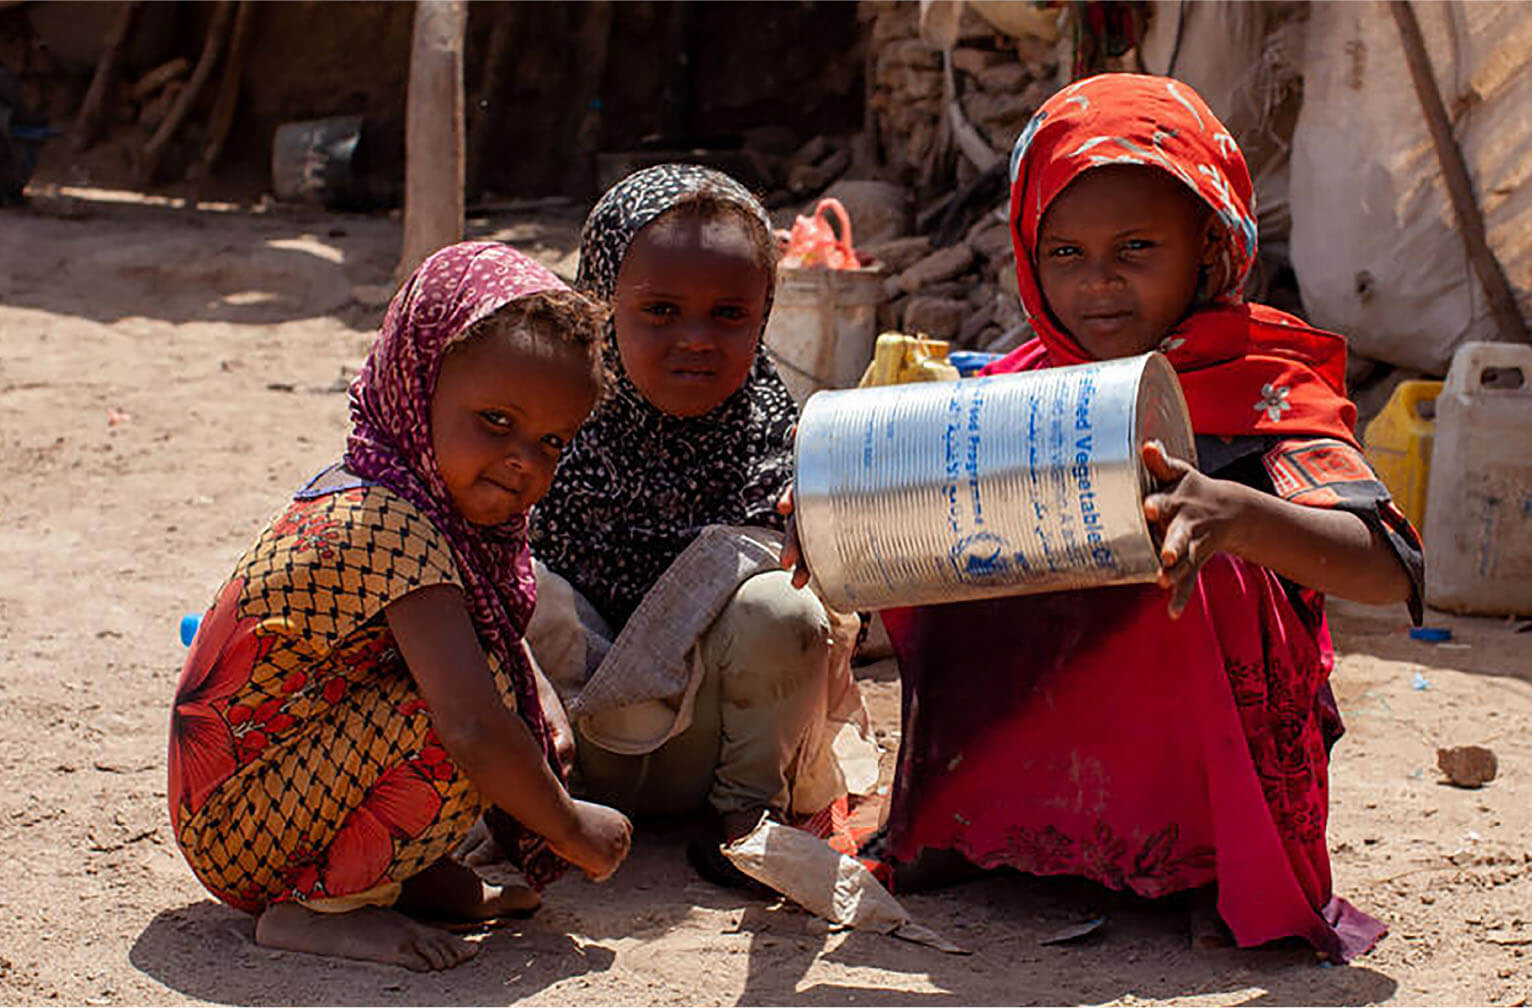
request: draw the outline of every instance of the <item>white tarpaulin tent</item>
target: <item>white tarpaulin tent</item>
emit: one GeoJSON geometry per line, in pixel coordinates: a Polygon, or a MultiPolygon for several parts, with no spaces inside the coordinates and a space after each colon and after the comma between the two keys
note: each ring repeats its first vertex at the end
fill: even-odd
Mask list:
{"type": "MultiPolygon", "coordinates": [[[[1244,4],[1235,0],[1154,0],[1139,53],[1148,72],[1172,74],[1196,87],[1240,141],[1254,174],[1263,252],[1292,261],[1309,321],[1346,334],[1356,355],[1441,375],[1459,343],[1502,336],[1457,227],[1440,162],[1408,67],[1399,28],[1384,1],[1244,4]]],[[[1412,7],[1487,230],[1487,240],[1525,317],[1532,317],[1532,140],[1532,2],[1412,0],[1412,7]]],[[[1055,12],[1048,21],[1029,5],[969,4],[1002,34],[1058,35],[1055,12]]],[[[962,0],[921,0],[925,30],[953,35],[962,11],[962,0]]]]}
{"type": "MultiPolygon", "coordinates": [[[[1346,333],[1356,353],[1432,373],[1443,373],[1455,347],[1465,341],[1497,338],[1495,322],[1458,233],[1439,164],[1405,60],[1398,30],[1385,3],[1311,3],[1303,55],[1304,95],[1291,152],[1292,260],[1311,322],[1346,333]]],[[[1532,94],[1532,4],[1512,2],[1414,2],[1413,7],[1485,221],[1488,239],[1526,316],[1532,305],[1532,94]]]]}
{"type": "Polygon", "coordinates": [[[1262,254],[1285,260],[1290,227],[1289,200],[1289,137],[1301,83],[1298,63],[1303,45],[1305,4],[1293,2],[1248,3],[1237,0],[1155,0],[1146,33],[1138,48],[1147,73],[1169,74],[1193,86],[1237,138],[1246,157],[1254,182],[1262,254]]]}

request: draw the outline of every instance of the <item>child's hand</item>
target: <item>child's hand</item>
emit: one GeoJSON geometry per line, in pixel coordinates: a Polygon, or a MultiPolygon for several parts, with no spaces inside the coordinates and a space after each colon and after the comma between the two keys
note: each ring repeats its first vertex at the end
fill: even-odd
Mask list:
{"type": "Polygon", "coordinates": [[[1142,459],[1161,489],[1145,497],[1143,507],[1146,519],[1161,532],[1160,560],[1162,567],[1157,583],[1172,590],[1168,610],[1172,619],[1178,618],[1184,610],[1195,587],[1201,566],[1219,551],[1235,552],[1235,533],[1243,512],[1247,491],[1241,484],[1206,477],[1185,461],[1171,457],[1157,440],[1142,446],[1142,459]]]}
{"type": "Polygon", "coordinates": [[[550,838],[550,844],[556,853],[582,870],[592,881],[601,882],[610,877],[628,854],[631,842],[632,824],[625,815],[611,808],[589,802],[574,800],[575,814],[574,828],[570,835],[556,841],[550,838]]]}
{"type": "Polygon", "coordinates": [[[801,545],[797,534],[793,501],[793,489],[790,484],[784,491],[777,504],[778,512],[788,517],[785,530],[786,538],[780,558],[781,568],[793,570],[791,584],[796,588],[803,588],[809,581],[810,573],[802,555],[801,545]]]}

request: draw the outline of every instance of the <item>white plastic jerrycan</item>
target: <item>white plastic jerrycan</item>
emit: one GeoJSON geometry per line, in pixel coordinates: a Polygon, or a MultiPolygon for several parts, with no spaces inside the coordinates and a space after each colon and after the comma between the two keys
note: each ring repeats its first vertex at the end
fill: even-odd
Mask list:
{"type": "Polygon", "coordinates": [[[1456,351],[1444,386],[1437,401],[1437,423],[1426,514],[1426,601],[1430,606],[1455,612],[1485,614],[1532,614],[1532,345],[1469,341],[1456,351]]]}

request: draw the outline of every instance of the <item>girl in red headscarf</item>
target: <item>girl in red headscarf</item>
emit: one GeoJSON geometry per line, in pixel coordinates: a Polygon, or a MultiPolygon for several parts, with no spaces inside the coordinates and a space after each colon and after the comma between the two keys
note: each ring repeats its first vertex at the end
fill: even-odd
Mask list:
{"type": "Polygon", "coordinates": [[[1354,406],[1343,396],[1345,341],[1274,309],[1239,300],[1257,246],[1251,180],[1238,145],[1191,87],[1168,78],[1113,73],[1077,82],[1048,100],[1026,128],[1013,153],[1011,217],[1020,295],[1037,338],[989,368],[996,374],[1161,351],[1180,374],[1197,438],[1196,465],[1146,444],[1143,459],[1162,486],[1143,505],[1163,539],[1160,586],[1115,587],[885,613],[902,668],[904,730],[888,834],[888,854],[905,869],[924,851],[954,851],[976,866],[1081,876],[1152,898],[1192,889],[1216,892],[1217,911],[1242,947],[1299,935],[1334,962],[1368,950],[1386,929],[1333,894],[1325,839],[1328,750],[1342,730],[1328,681],[1333,655],[1322,602],[1326,593],[1377,604],[1407,601],[1418,620],[1422,564],[1419,542],[1356,447],[1354,406]]]}

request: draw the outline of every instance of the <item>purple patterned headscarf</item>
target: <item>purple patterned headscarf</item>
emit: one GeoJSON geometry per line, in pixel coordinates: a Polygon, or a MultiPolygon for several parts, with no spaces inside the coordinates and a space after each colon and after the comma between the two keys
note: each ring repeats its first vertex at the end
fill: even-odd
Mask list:
{"type": "MultiPolygon", "coordinates": [[[[524,515],[494,527],[475,526],[453,507],[435,458],[430,431],[430,407],[443,358],[473,325],[516,299],[540,292],[569,289],[553,272],[509,246],[492,242],[463,242],[439,250],[421,264],[393,298],[367,362],[350,387],[351,427],[344,464],[355,475],[387,487],[420,509],[450,543],[467,598],[469,612],[485,652],[495,656],[514,682],[517,710],[543,748],[556,772],[559,766],[550,732],[543,718],[533,674],[520,643],[536,599],[524,515]]],[[[513,859],[521,861],[529,882],[539,881],[526,863],[553,859],[540,840],[522,829],[524,836],[499,838],[513,859]]]]}

